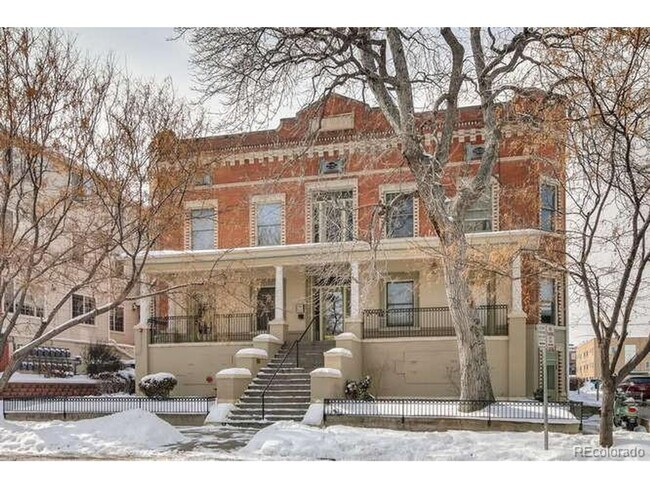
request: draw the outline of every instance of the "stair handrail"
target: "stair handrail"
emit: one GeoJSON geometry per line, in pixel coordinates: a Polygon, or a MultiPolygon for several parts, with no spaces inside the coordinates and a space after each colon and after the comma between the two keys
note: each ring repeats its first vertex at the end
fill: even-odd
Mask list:
{"type": "Polygon", "coordinates": [[[306,328],[298,339],[294,344],[296,345],[296,366],[299,367],[299,347],[300,343],[306,334],[311,328],[318,318],[318,316],[314,316],[306,328]]]}
{"type": "MultiPolygon", "coordinates": [[[[310,322],[308,326],[305,330],[301,335],[298,340],[294,341],[287,352],[285,354],[282,360],[265,388],[262,392],[261,399],[261,420],[264,420],[265,416],[265,397],[266,393],[288,357],[292,351],[303,338],[308,330],[309,330],[315,321],[317,317],[314,317],[310,322]]],[[[298,363],[295,364],[298,366],[298,363]]]]}

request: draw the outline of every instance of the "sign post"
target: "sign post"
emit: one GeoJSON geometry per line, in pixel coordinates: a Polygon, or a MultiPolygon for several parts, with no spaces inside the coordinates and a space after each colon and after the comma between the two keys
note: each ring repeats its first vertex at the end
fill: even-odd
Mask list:
{"type": "Polygon", "coordinates": [[[548,451],[548,381],[547,366],[548,350],[555,350],[555,338],[554,327],[549,324],[540,324],[538,327],[538,346],[542,349],[543,355],[542,359],[543,397],[543,411],[544,433],[544,449],[548,451]]]}

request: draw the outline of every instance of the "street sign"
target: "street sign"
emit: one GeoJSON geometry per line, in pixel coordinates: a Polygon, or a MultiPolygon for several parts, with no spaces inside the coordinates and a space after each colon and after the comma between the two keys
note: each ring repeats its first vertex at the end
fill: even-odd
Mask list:
{"type": "Polygon", "coordinates": [[[555,350],[556,346],[555,339],[555,329],[553,325],[549,324],[538,324],[537,327],[537,339],[538,347],[541,349],[555,350]]]}

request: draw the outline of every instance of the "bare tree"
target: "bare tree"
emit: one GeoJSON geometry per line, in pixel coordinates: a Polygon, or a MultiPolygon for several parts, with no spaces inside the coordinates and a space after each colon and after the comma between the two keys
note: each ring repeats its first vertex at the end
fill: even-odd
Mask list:
{"type": "Polygon", "coordinates": [[[571,36],[548,51],[545,66],[550,73],[553,92],[564,95],[570,119],[568,145],[567,205],[568,273],[579,288],[580,301],[586,309],[600,351],[603,393],[600,426],[600,444],[605,447],[613,445],[613,407],[616,388],[650,352],[650,336],[634,357],[621,361],[625,340],[630,335],[630,324],[641,318],[647,321],[648,293],[649,230],[650,224],[650,126],[647,119],[650,114],[650,29],[597,29],[571,36]]]}
{"type": "Polygon", "coordinates": [[[336,89],[357,90],[374,98],[401,145],[401,152],[417,183],[417,190],[440,241],[446,292],[457,338],[460,361],[461,398],[468,400],[493,400],[485,343],[468,280],[468,245],[462,226],[464,214],[480,197],[488,185],[498,154],[502,125],[507,121],[498,97],[517,88],[512,79],[521,72],[528,46],[540,38],[540,32],[531,29],[494,31],[477,28],[455,32],[451,29],[345,28],[201,28],[180,30],[194,49],[193,64],[206,97],[217,96],[223,102],[229,120],[245,125],[252,122],[264,122],[277,113],[278,108],[306,93],[309,100],[318,99],[336,89]],[[461,99],[480,101],[483,114],[485,149],[476,172],[452,197],[446,194],[443,178],[448,162],[461,99]],[[433,127],[434,142],[433,153],[426,151],[420,117],[416,117],[417,105],[429,108],[426,119],[433,127]]]}
{"type": "Polygon", "coordinates": [[[67,330],[115,308],[127,298],[139,298],[142,269],[150,252],[170,230],[171,212],[176,212],[192,174],[195,157],[188,146],[180,140],[201,135],[203,117],[195,116],[183,102],[177,99],[171,86],[132,81],[117,73],[109,60],[98,61],[81,58],[72,41],[58,30],[0,29],[0,150],[2,154],[2,173],[0,199],[0,295],[4,300],[0,319],[0,352],[7,346],[10,336],[18,334],[26,340],[13,354],[0,380],[0,391],[31,350],[67,330]],[[86,300],[70,317],[69,306],[75,294],[82,292],[104,301],[86,300]]]}

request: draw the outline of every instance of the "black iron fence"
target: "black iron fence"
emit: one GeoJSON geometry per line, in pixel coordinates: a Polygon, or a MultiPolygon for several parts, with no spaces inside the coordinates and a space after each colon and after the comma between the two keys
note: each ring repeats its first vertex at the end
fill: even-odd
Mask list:
{"type": "Polygon", "coordinates": [[[215,401],[215,397],[175,397],[163,399],[159,399],[144,397],[109,396],[103,397],[44,397],[22,398],[4,398],[1,403],[3,407],[3,414],[63,414],[64,418],[69,414],[110,414],[135,409],[142,409],[155,414],[208,414],[215,401]]]}
{"type": "Polygon", "coordinates": [[[236,313],[234,314],[206,314],[202,316],[176,316],[154,317],[149,320],[150,328],[150,344],[173,343],[249,341],[257,335],[268,331],[268,322],[258,319],[254,313],[236,313]]]}
{"type": "MultiPolygon", "coordinates": [[[[453,337],[455,333],[449,307],[425,307],[423,308],[409,308],[375,309],[365,310],[363,314],[363,338],[426,337],[453,337]]],[[[478,318],[483,328],[484,334],[488,336],[508,336],[508,310],[507,305],[484,305],[477,307],[478,318]]]]}
{"type": "MultiPolygon", "coordinates": [[[[466,419],[515,421],[542,422],[544,418],[543,403],[538,401],[524,400],[498,401],[494,402],[466,400],[438,399],[380,399],[369,401],[338,399],[324,399],[324,417],[330,416],[355,416],[389,418],[399,418],[403,421],[408,418],[443,418],[466,419]]],[[[581,431],[582,427],[583,411],[582,402],[548,402],[548,417],[550,423],[568,423],[579,422],[581,431]]]]}

